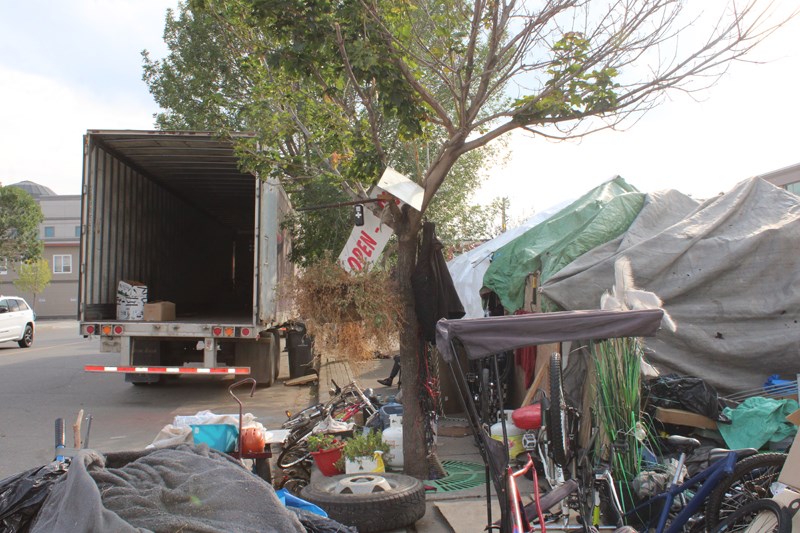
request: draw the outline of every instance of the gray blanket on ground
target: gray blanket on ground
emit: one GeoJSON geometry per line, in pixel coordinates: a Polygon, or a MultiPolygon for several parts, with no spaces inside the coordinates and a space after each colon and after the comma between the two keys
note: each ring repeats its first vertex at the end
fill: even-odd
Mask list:
{"type": "Polygon", "coordinates": [[[269,484],[249,472],[228,456],[209,449],[206,445],[197,446],[181,445],[176,447],[133,454],[111,454],[105,456],[90,450],[83,450],[74,458],[67,474],[58,481],[42,507],[31,529],[33,533],[100,531],[105,533],[120,532],[243,532],[306,532],[296,515],[284,507],[269,484]]]}

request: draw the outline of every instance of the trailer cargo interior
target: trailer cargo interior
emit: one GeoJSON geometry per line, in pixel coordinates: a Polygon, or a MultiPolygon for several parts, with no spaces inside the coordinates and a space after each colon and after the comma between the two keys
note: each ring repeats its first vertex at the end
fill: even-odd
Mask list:
{"type": "Polygon", "coordinates": [[[162,374],[203,373],[250,373],[263,385],[270,385],[277,374],[279,350],[276,327],[290,318],[279,288],[293,272],[288,259],[290,240],[280,223],[291,208],[287,196],[277,181],[262,181],[253,174],[240,170],[232,142],[204,133],[180,132],[103,131],[91,130],[85,135],[79,316],[82,335],[101,335],[103,351],[120,352],[120,366],[103,365],[104,371],[125,372],[127,380],[136,383],[156,381],[162,374]],[[162,301],[174,303],[176,318],[165,321],[119,320],[117,293],[120,281],[137,281],[146,286],[148,302],[162,301]]]}

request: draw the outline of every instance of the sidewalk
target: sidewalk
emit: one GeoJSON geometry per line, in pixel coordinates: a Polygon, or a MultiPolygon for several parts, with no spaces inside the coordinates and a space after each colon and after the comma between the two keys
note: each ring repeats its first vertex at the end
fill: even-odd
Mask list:
{"type": "MultiPolygon", "coordinates": [[[[423,532],[428,533],[476,533],[483,532],[486,524],[486,490],[484,464],[466,421],[458,418],[440,418],[437,451],[439,459],[453,475],[440,481],[441,485],[438,490],[426,492],[426,515],[411,527],[395,531],[391,533],[423,532]]],[[[354,378],[362,388],[372,387],[385,403],[399,391],[396,384],[392,387],[383,387],[377,380],[388,376],[393,363],[392,359],[374,359],[363,363],[351,364],[323,354],[320,365],[318,385],[320,402],[327,398],[332,379],[341,386],[354,378]]],[[[499,518],[499,507],[494,500],[492,514],[493,521],[499,518]]],[[[532,494],[531,487],[521,486],[522,494],[532,494]]],[[[528,482],[523,479],[521,485],[528,482]]]]}

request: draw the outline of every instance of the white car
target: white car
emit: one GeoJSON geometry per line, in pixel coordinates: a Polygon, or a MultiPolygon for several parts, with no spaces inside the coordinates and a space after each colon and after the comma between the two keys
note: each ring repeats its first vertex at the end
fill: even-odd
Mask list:
{"type": "Polygon", "coordinates": [[[21,348],[28,348],[33,344],[33,340],[35,325],[35,313],[23,298],[7,296],[0,296],[0,342],[16,341],[21,348]]]}

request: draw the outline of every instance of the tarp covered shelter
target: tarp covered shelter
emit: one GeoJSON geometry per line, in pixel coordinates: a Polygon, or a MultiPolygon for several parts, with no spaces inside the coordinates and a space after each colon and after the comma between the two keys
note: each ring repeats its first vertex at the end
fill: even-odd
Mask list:
{"type": "Polygon", "coordinates": [[[530,229],[561,211],[565,207],[573,201],[567,200],[535,214],[527,219],[523,223],[476,247],[456,257],[446,264],[466,313],[465,318],[479,318],[484,316],[480,293],[483,283],[483,278],[490,264],[493,253],[509,242],[515,239],[530,229]]]}
{"type": "Polygon", "coordinates": [[[584,254],[545,281],[541,288],[543,295],[564,310],[597,309],[603,292],[609,290],[614,282],[614,262],[622,255],[630,260],[635,286],[656,293],[677,325],[675,334],[663,329],[653,338],[647,340],[648,360],[663,371],[701,377],[722,391],[756,390],[772,373],[794,378],[800,369],[800,198],[757,177],[740,183],[730,191],[701,203],[675,191],[650,194],[637,218],[624,233],[584,254]]]}
{"type": "Polygon", "coordinates": [[[495,251],[483,280],[483,285],[498,296],[505,309],[511,312],[523,308],[524,303],[526,279],[529,273],[540,272],[540,280],[546,280],[582,254],[621,235],[634,220],[644,204],[645,194],[638,191],[619,176],[589,191],[574,202],[495,251]]]}

